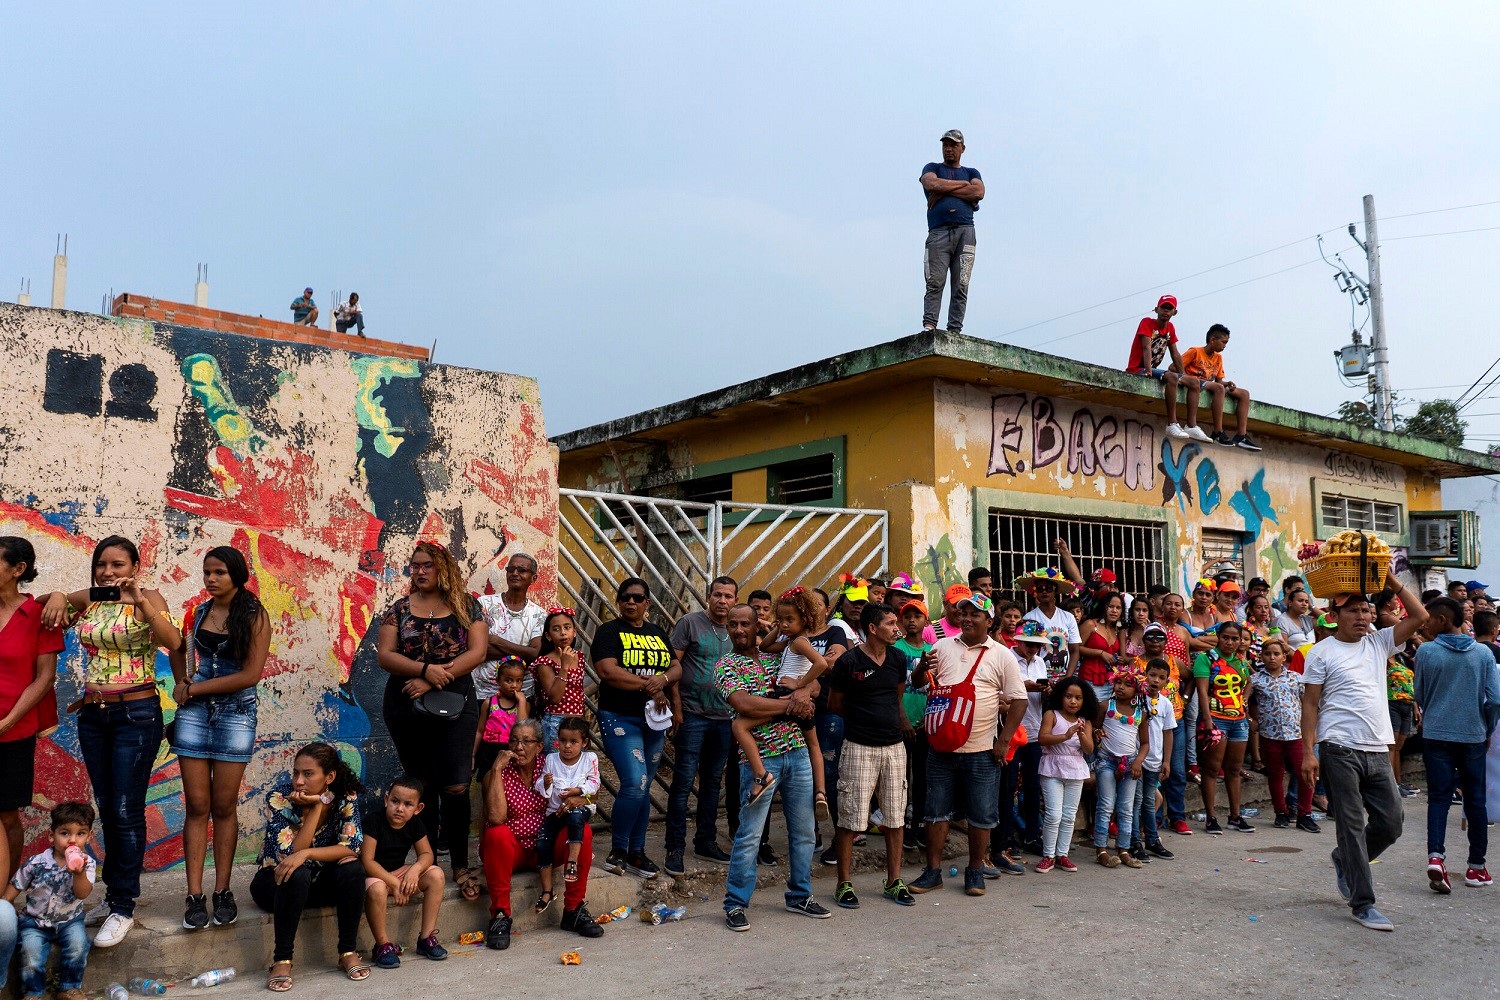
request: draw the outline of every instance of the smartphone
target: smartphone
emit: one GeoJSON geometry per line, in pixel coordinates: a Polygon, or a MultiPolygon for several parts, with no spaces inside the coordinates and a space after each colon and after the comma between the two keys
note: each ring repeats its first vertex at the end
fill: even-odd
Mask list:
{"type": "Polygon", "coordinates": [[[90,602],[110,603],[119,602],[121,598],[121,591],[119,586],[93,586],[88,589],[90,602]]]}

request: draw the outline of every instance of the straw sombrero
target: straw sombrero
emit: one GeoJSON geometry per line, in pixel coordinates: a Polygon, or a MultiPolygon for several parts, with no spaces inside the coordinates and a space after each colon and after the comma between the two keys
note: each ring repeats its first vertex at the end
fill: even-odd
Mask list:
{"type": "Polygon", "coordinates": [[[1017,577],[1013,584],[1014,589],[1024,590],[1031,594],[1038,583],[1048,582],[1058,585],[1060,596],[1067,596],[1076,593],[1077,587],[1072,581],[1067,579],[1059,570],[1051,567],[1044,567],[1017,577]]]}

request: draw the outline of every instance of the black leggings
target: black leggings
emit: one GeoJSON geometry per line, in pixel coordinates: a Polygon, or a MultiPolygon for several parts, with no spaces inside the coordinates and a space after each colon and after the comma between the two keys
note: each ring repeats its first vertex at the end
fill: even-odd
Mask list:
{"type": "Polygon", "coordinates": [[[472,817],[469,787],[478,713],[475,700],[470,692],[465,712],[456,720],[435,719],[413,712],[410,701],[395,687],[388,686],[383,709],[384,719],[404,771],[421,778],[426,786],[422,797],[429,829],[438,828],[440,837],[449,849],[451,869],[455,872],[469,867],[469,836],[472,817]],[[462,789],[456,793],[446,790],[454,787],[462,789]]]}
{"type": "Polygon", "coordinates": [[[273,962],[292,961],[296,931],[306,906],[335,906],[337,910],[338,942],[337,953],[342,954],[356,950],[356,938],[364,904],[365,890],[363,868],[356,858],[347,862],[331,864],[305,864],[283,883],[275,884],[275,867],[261,868],[252,879],[250,891],[253,900],[263,910],[273,914],[274,940],[273,962]]]}

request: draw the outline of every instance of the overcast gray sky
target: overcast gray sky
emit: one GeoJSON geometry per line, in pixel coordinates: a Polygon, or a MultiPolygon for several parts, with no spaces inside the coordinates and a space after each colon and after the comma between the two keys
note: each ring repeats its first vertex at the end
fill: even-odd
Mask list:
{"type": "MultiPolygon", "coordinates": [[[[1183,299],[1179,330],[1191,344],[1212,321],[1231,326],[1230,375],[1264,399],[1325,413],[1356,394],[1338,381],[1331,352],[1349,339],[1350,311],[1309,237],[1320,231],[1363,273],[1343,226],[1359,218],[1361,195],[1375,193],[1380,210],[1395,386],[1421,399],[1462,391],[1500,352],[1492,303],[1500,205],[1411,215],[1500,200],[1500,15],[1492,3],[1082,4],[696,3],[537,5],[256,4],[254,14],[218,13],[217,5],[33,6],[7,13],[8,148],[0,161],[0,295],[30,276],[36,302],[47,302],[54,234],[71,234],[70,306],[94,310],[110,288],[190,301],[195,263],[209,262],[214,307],[278,316],[304,285],[361,291],[372,336],[438,345],[437,360],[538,376],[553,434],[918,330],[924,209],[916,177],[946,128],[959,127],[987,184],[966,333],[1115,365],[1123,364],[1134,323],[1164,290],[1183,299]],[[1194,277],[1184,277],[1276,247],[1284,248],[1194,277]]],[[[1471,445],[1500,441],[1500,385],[1472,411],[1471,445]]]]}

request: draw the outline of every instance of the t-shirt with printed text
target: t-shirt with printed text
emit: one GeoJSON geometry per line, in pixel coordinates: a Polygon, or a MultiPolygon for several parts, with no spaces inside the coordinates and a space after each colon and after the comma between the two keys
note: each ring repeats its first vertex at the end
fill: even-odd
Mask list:
{"type": "MultiPolygon", "coordinates": [[[[667,672],[671,665],[670,639],[663,629],[648,621],[637,627],[631,626],[623,619],[614,619],[598,627],[590,648],[590,658],[596,666],[604,659],[614,659],[621,668],[643,678],[667,672]]],[[[601,680],[598,690],[598,710],[629,716],[644,717],[648,696],[644,690],[623,690],[601,680]]]]}

